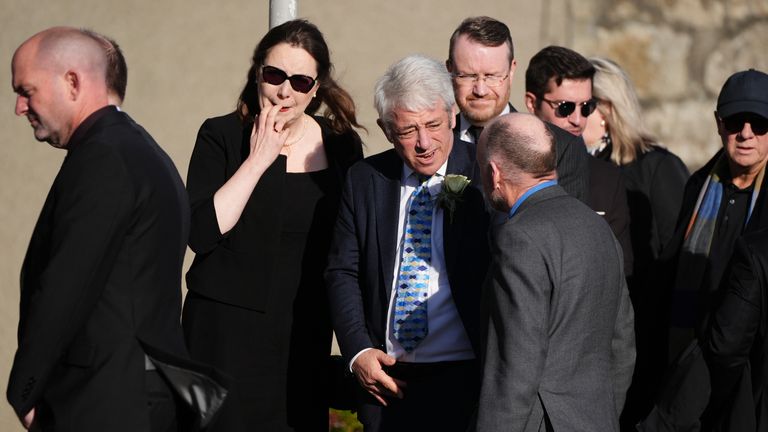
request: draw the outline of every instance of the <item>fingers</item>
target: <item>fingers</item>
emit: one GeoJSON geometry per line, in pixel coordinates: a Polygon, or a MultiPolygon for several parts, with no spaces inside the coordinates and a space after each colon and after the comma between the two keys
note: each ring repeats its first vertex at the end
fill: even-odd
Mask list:
{"type": "Polygon", "coordinates": [[[395,359],[380,350],[373,349],[364,352],[360,354],[353,365],[353,370],[361,386],[383,405],[387,405],[386,398],[396,397],[401,399],[403,395],[402,388],[405,388],[405,383],[390,376],[382,369],[382,366],[390,366],[395,363],[395,359]]]}
{"type": "Polygon", "coordinates": [[[260,107],[262,111],[266,108],[268,107],[272,107],[273,105],[269,100],[269,99],[262,95],[259,96],[259,101],[260,107]]]}
{"type": "Polygon", "coordinates": [[[403,393],[395,379],[390,376],[382,370],[376,374],[377,387],[381,388],[386,395],[401,398],[403,397],[403,393]]]}

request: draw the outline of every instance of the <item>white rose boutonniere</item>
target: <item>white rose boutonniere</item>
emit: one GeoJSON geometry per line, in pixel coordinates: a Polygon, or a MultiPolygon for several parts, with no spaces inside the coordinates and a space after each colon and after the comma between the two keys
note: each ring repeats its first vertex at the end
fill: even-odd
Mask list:
{"type": "Polygon", "coordinates": [[[453,216],[458,202],[462,201],[464,191],[471,182],[465,175],[449,174],[444,177],[441,189],[436,198],[436,203],[445,211],[449,213],[449,222],[453,224],[453,216]]]}

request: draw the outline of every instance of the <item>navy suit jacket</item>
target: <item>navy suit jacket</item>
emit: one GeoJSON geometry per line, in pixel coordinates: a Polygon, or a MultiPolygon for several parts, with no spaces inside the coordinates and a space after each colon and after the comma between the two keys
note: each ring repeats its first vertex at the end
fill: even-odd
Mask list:
{"type": "MultiPolygon", "coordinates": [[[[341,351],[347,361],[363,349],[373,347],[386,351],[387,314],[396,262],[397,235],[401,179],[403,162],[393,149],[362,160],[351,167],[346,179],[326,272],[326,278],[334,326],[341,351]]],[[[446,264],[452,297],[474,350],[478,354],[480,292],[489,261],[487,239],[488,217],[478,182],[473,182],[465,190],[452,218],[445,218],[443,237],[446,264]]],[[[459,174],[471,177],[475,165],[467,146],[455,141],[448,162],[446,174],[459,174]]]]}

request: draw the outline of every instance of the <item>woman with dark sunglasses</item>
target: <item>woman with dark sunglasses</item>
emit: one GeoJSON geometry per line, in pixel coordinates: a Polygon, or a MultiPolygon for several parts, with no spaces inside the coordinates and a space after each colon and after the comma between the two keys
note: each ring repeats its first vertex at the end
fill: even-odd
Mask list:
{"type": "Polygon", "coordinates": [[[362,157],[362,143],[353,128],[358,127],[352,97],[333,80],[328,47],[318,27],[304,20],[293,20],[271,29],[255,48],[246,84],[240,95],[235,112],[205,121],[199,132],[189,167],[187,187],[193,212],[189,244],[196,256],[187,276],[188,293],[183,314],[183,324],[191,356],[216,367],[233,378],[229,397],[210,431],[312,431],[328,429],[328,368],[332,334],[323,275],[344,174],[349,166],[362,157]],[[326,107],[325,116],[313,115],[323,103],[326,107]]]}
{"type": "Polygon", "coordinates": [[[674,154],[658,145],[657,141],[644,127],[637,95],[626,73],[613,61],[601,58],[590,58],[596,70],[593,80],[593,95],[597,101],[597,110],[588,118],[583,137],[589,152],[596,157],[612,162],[621,168],[624,177],[630,214],[630,229],[634,259],[634,271],[628,282],[635,312],[637,347],[637,362],[634,379],[627,396],[622,422],[627,427],[632,426],[649,411],[653,398],[651,383],[661,375],[661,371],[653,371],[652,353],[648,352],[649,345],[655,343],[656,335],[649,334],[659,311],[654,299],[647,296],[655,290],[648,285],[663,247],[672,236],[680,208],[685,184],[690,174],[683,162],[674,154]]]}

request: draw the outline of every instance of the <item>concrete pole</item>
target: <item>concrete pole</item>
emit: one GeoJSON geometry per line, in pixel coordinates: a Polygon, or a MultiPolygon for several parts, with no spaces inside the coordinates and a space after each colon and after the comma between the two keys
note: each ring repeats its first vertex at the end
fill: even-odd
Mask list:
{"type": "Polygon", "coordinates": [[[295,19],[297,16],[297,0],[270,0],[270,16],[269,25],[270,29],[283,23],[295,19]]]}

